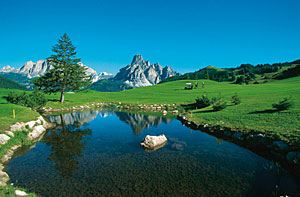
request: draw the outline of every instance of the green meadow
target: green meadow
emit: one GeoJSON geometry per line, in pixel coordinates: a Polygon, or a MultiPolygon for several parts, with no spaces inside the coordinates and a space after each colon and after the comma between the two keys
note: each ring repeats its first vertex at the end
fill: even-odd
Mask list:
{"type": "MultiPolygon", "coordinates": [[[[197,89],[188,90],[184,90],[185,83],[190,82],[195,83],[195,80],[183,80],[164,83],[153,86],[133,89],[120,92],[100,92],[89,90],[76,93],[67,93],[64,104],[59,103],[60,94],[52,95],[47,96],[49,100],[46,106],[56,109],[64,107],[68,107],[77,106],[99,102],[109,103],[110,102],[137,105],[138,104],[174,104],[178,105],[194,103],[196,98],[206,94],[209,98],[221,96],[227,103],[227,108],[221,111],[213,112],[211,106],[196,110],[187,110],[184,112],[188,119],[200,124],[219,125],[244,132],[258,132],[263,133],[268,136],[284,140],[290,144],[296,145],[300,140],[300,77],[296,77],[283,80],[278,80],[262,84],[237,85],[229,82],[218,82],[206,80],[197,80],[200,85],[197,89]],[[291,97],[293,105],[290,109],[283,111],[276,111],[272,110],[272,104],[277,103],[285,97],[291,97]],[[236,93],[241,99],[241,104],[235,106],[231,102],[231,97],[236,93]],[[205,81],[205,87],[201,88],[202,81],[205,81]]],[[[5,129],[11,124],[17,121],[29,121],[39,114],[25,107],[8,104],[3,97],[7,95],[9,91],[1,89],[1,99],[0,126],[1,130],[5,129]],[[16,109],[16,120],[12,119],[12,108],[16,109]]]]}
{"type": "MultiPolygon", "coordinates": [[[[0,89],[0,133],[4,131],[9,129],[9,126],[17,122],[27,122],[33,120],[34,120],[41,115],[37,112],[30,109],[26,107],[13,104],[9,103],[5,98],[8,94],[10,90],[4,89],[0,89]],[[15,120],[13,117],[13,110],[15,110],[15,120]]],[[[21,90],[11,90],[20,93],[24,92],[21,90]]]]}

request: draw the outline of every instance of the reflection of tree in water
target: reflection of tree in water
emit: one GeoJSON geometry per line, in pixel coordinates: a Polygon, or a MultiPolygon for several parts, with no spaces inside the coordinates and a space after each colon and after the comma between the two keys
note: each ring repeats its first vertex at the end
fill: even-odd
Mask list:
{"type": "Polygon", "coordinates": [[[172,121],[172,119],[164,117],[154,116],[139,114],[133,113],[115,112],[119,119],[129,125],[130,125],[134,133],[138,135],[141,134],[142,130],[147,129],[151,126],[155,126],[156,127],[164,122],[165,123],[167,124],[172,121]]]}
{"type": "Polygon", "coordinates": [[[87,135],[91,135],[93,130],[87,129],[80,129],[80,123],[76,122],[73,124],[66,125],[62,114],[60,115],[61,121],[61,125],[57,127],[52,129],[47,132],[43,138],[43,142],[45,142],[49,146],[51,146],[51,153],[48,158],[55,163],[55,168],[60,171],[64,179],[68,179],[72,176],[74,172],[78,167],[78,157],[82,156],[82,149],[86,147],[86,142],[82,142],[83,137],[87,135]]]}
{"type": "Polygon", "coordinates": [[[223,142],[223,139],[219,138],[216,137],[216,142],[219,147],[222,143],[223,145],[224,140],[223,142]]]}
{"type": "Polygon", "coordinates": [[[285,174],[282,168],[281,167],[280,163],[276,162],[272,162],[271,164],[265,164],[264,168],[267,170],[268,170],[276,177],[275,182],[275,184],[272,192],[272,196],[276,196],[277,197],[278,195],[280,184],[281,178],[285,176],[285,174]]]}

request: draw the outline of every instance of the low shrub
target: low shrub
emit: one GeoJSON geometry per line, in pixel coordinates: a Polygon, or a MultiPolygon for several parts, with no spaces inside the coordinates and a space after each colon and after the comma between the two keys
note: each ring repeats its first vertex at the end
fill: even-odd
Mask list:
{"type": "Polygon", "coordinates": [[[43,93],[36,90],[35,90],[31,93],[33,94],[28,94],[25,92],[18,94],[14,92],[10,92],[7,98],[8,101],[14,104],[20,105],[32,108],[34,110],[39,109],[47,104],[47,100],[44,94],[43,93]]]}
{"type": "Polygon", "coordinates": [[[291,98],[285,98],[282,100],[278,102],[280,103],[276,103],[272,104],[272,107],[276,109],[278,111],[286,110],[290,108],[293,104],[291,100],[291,98]]]}
{"type": "Polygon", "coordinates": [[[211,103],[212,105],[217,102],[218,98],[217,97],[213,97],[211,100],[211,103]]]}
{"type": "Polygon", "coordinates": [[[227,107],[227,103],[221,98],[223,97],[219,97],[217,101],[213,104],[213,110],[216,111],[220,111],[226,108],[227,107]]]}
{"type": "Polygon", "coordinates": [[[231,101],[234,105],[237,105],[241,103],[241,101],[238,95],[236,94],[232,96],[231,101]]]}
{"type": "Polygon", "coordinates": [[[195,104],[196,108],[204,108],[210,105],[210,99],[205,95],[207,94],[203,94],[201,98],[198,97],[195,101],[195,104]]]}

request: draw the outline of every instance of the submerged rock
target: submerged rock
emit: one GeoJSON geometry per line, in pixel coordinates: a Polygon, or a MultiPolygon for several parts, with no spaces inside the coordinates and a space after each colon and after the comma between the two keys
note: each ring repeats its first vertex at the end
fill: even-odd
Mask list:
{"type": "Polygon", "coordinates": [[[300,152],[289,152],[286,156],[286,158],[289,163],[296,164],[300,163],[300,152]]]}
{"type": "Polygon", "coordinates": [[[285,142],[281,141],[274,141],[271,145],[270,147],[269,145],[269,147],[278,151],[284,151],[288,150],[288,146],[285,142]]]}
{"type": "Polygon", "coordinates": [[[233,135],[232,137],[237,140],[242,141],[244,140],[243,133],[238,132],[234,134],[233,135]]]}
{"type": "Polygon", "coordinates": [[[147,135],[142,143],[140,143],[141,146],[147,149],[151,149],[151,150],[160,148],[164,146],[166,144],[167,140],[166,136],[164,134],[157,136],[153,136],[147,135]]]}

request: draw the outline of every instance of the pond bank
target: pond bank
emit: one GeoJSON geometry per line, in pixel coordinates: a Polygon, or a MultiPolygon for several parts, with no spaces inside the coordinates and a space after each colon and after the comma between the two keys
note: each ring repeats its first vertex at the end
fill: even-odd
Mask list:
{"type": "MultiPolygon", "coordinates": [[[[23,146],[27,146],[34,147],[35,143],[36,143],[41,139],[47,128],[50,128],[54,124],[48,123],[41,115],[37,120],[24,123],[22,122],[20,123],[18,122],[10,126],[9,130],[4,132],[4,134],[0,134],[0,144],[1,148],[0,155],[0,194],[9,195],[14,195],[23,193],[19,189],[7,184],[9,181],[9,177],[5,170],[5,166],[8,162],[14,158],[14,154],[23,146]]],[[[34,195],[33,193],[28,196],[34,195]]]]}
{"type": "Polygon", "coordinates": [[[198,124],[192,121],[189,121],[188,118],[182,115],[178,115],[177,118],[183,125],[195,130],[199,130],[203,132],[207,133],[218,138],[224,139],[228,141],[232,142],[253,152],[271,161],[279,162],[283,166],[290,170],[298,177],[300,177],[300,151],[298,147],[288,145],[288,144],[283,141],[265,136],[264,134],[252,131],[245,133],[237,131],[234,129],[218,125],[198,124]]]}

